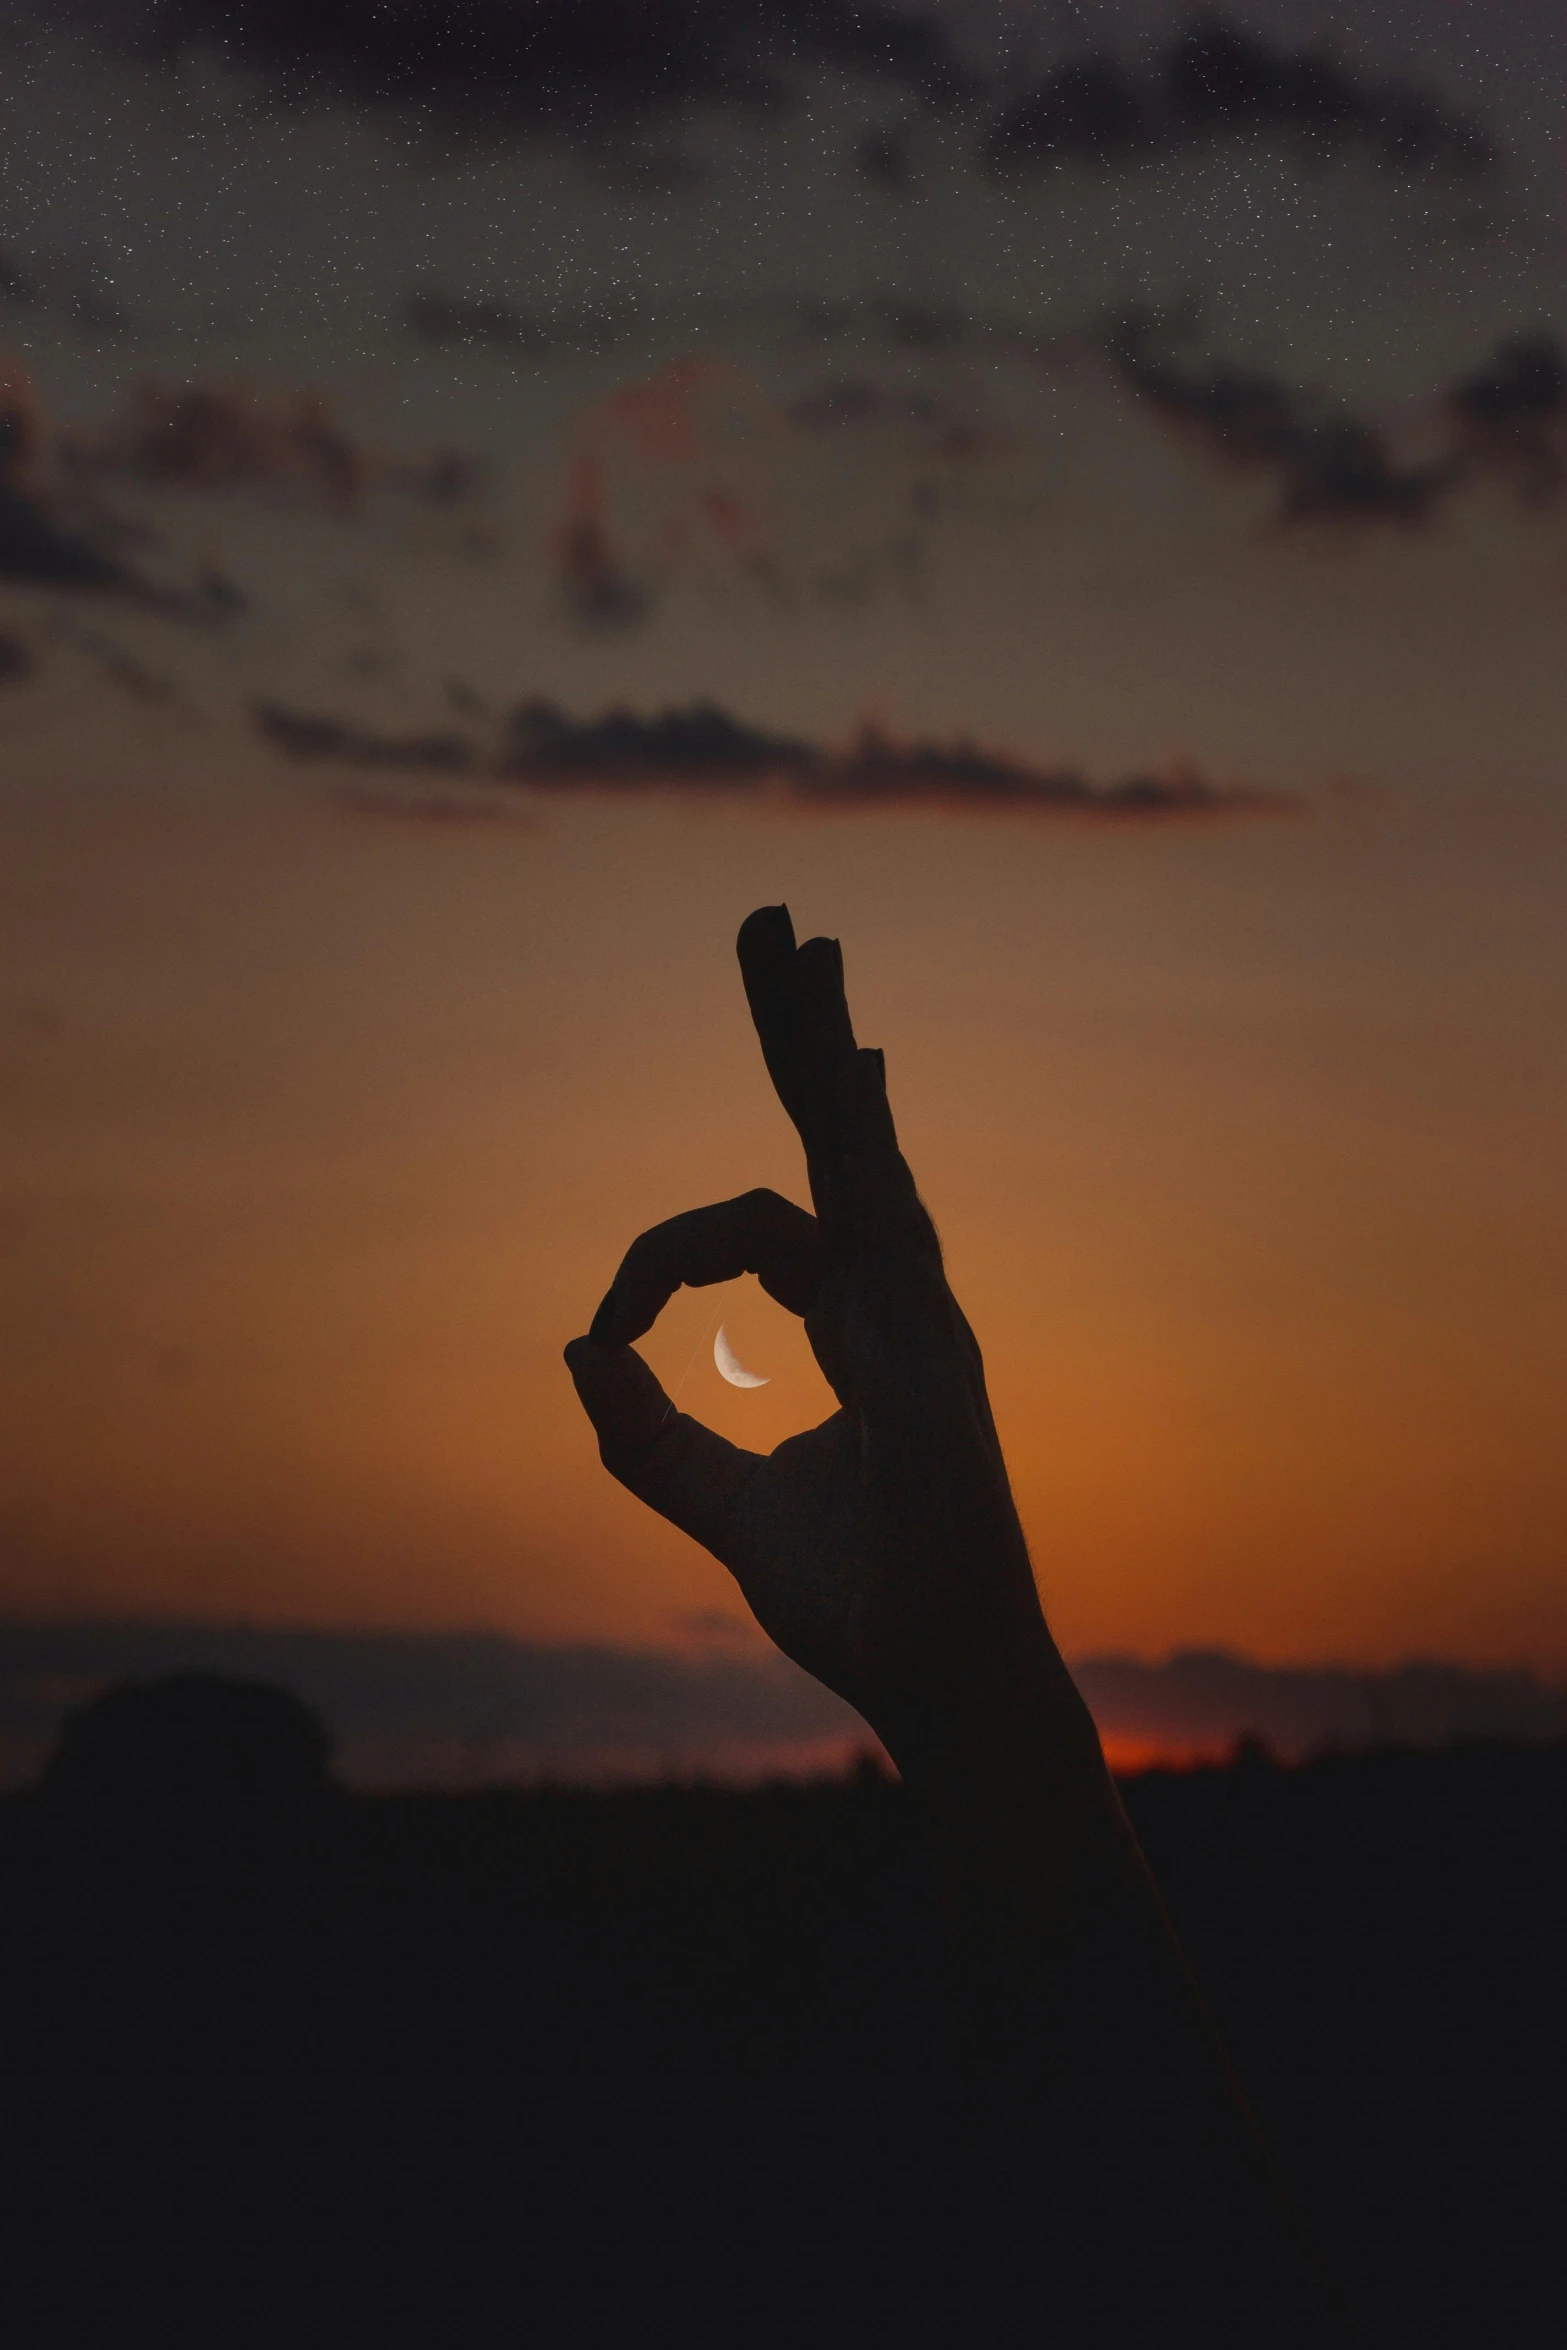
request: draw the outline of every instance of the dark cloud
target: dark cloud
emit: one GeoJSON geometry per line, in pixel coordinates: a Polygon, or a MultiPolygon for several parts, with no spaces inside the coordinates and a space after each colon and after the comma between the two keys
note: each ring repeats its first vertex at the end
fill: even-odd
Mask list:
{"type": "Polygon", "coordinates": [[[133,584],[125,568],[103,552],[86,535],[58,526],[38,500],[0,478],[0,578],[22,583],[94,590],[124,589],[133,584]]]}
{"type": "MultiPolygon", "coordinates": [[[[368,471],[336,433],[324,408],[302,396],[264,408],[240,390],[168,392],[148,385],[135,394],[128,410],[102,433],[53,431],[26,371],[0,356],[0,578],[40,585],[118,593],[166,618],[207,625],[222,624],[246,608],[246,597],[218,567],[207,562],[188,586],[159,585],[109,551],[128,537],[145,541],[149,532],[128,525],[104,500],[101,476],[132,471],[164,484],[217,489],[242,480],[308,480],[344,506],[368,471]]],[[[437,475],[458,461],[444,457],[379,471],[436,497],[448,494],[437,475]]],[[[115,681],[130,685],[129,668],[122,662],[115,681]]]]}
{"type": "Polygon", "coordinates": [[[699,792],[741,794],[772,787],[804,811],[929,809],[960,813],[1027,813],[1135,823],[1220,818],[1291,811],[1298,804],[1288,795],[1211,782],[1187,767],[1099,783],[1071,768],[1039,768],[963,741],[946,746],[919,739],[906,743],[867,725],[844,751],[751,727],[711,701],[643,717],[622,707],[595,719],[576,720],[547,699],[534,698],[515,710],[495,756],[480,757],[467,737],[447,733],[387,735],[332,716],[300,712],[272,702],[256,706],[256,725],[273,747],[295,761],[418,774],[468,776],[556,792],[699,792]]]}
{"type": "Polygon", "coordinates": [[[921,807],[959,812],[1025,812],[1132,821],[1228,816],[1282,809],[1293,804],[1283,796],[1211,783],[1189,770],[1098,784],[1073,769],[1041,769],[965,742],[944,746],[920,740],[904,743],[867,726],[844,752],[752,729],[711,703],[642,718],[622,709],[597,720],[574,721],[549,702],[533,701],[517,712],[499,771],[514,780],[554,789],[736,789],[770,782],[783,785],[797,804],[814,810],[921,807]]]}
{"type": "Polygon", "coordinates": [[[1271,375],[1221,366],[1206,372],[1185,370],[1153,354],[1149,326],[1133,321],[1111,335],[1110,354],[1122,377],[1170,423],[1191,433],[1230,463],[1272,471],[1280,485],[1280,518],[1288,522],[1327,520],[1416,523],[1425,519],[1461,471],[1455,454],[1417,465],[1399,464],[1381,432],[1350,417],[1317,412],[1290,387],[1271,375]]]}
{"type": "Polygon", "coordinates": [[[993,166],[1004,169],[1057,160],[1111,163],[1147,156],[1170,141],[1170,127],[1162,121],[1155,92],[1109,59],[1091,58],[1069,62],[1054,70],[1025,100],[1001,116],[988,136],[985,154],[993,166]]]}
{"type": "Polygon", "coordinates": [[[948,747],[917,740],[904,745],[867,727],[847,754],[826,759],[798,779],[799,794],[823,807],[920,806],[960,811],[1009,811],[1082,816],[1100,820],[1155,821],[1281,811],[1294,804],[1283,795],[1214,784],[1188,768],[1097,783],[1074,768],[1039,769],[964,742],[948,747]]]}
{"type": "Polygon", "coordinates": [[[580,625],[590,629],[620,630],[636,626],[649,615],[654,600],[651,585],[634,577],[611,534],[603,459],[590,454],[577,457],[569,467],[565,509],[549,536],[548,552],[550,567],[569,612],[580,625]]]}
{"type": "Polygon", "coordinates": [[[1448,399],[1463,450],[1472,463],[1494,468],[1511,478],[1528,503],[1543,504],[1558,493],[1567,477],[1567,349],[1550,335],[1515,339],[1499,346],[1489,367],[1459,381],[1448,399]]]}
{"type": "MultiPolygon", "coordinates": [[[[359,1784],[586,1778],[799,1767],[873,1744],[858,1715],[782,1657],[724,1639],[704,1639],[696,1655],[590,1646],[545,1647],[496,1635],[362,1634],[169,1623],[0,1625],[0,1764],[12,1782],[37,1774],[68,1713],[113,1684],[193,1671],[264,1681],[287,1689],[331,1729],[339,1770],[359,1784]]],[[[1527,1674],[1414,1663],[1379,1673],[1330,1668],[1266,1668],[1226,1654],[1194,1653],[1154,1665],[1110,1657],[1083,1661],[1073,1668],[1111,1750],[1218,1755],[1249,1734],[1289,1761],[1330,1747],[1437,1746],[1468,1737],[1550,1741],[1567,1735],[1567,1692],[1543,1686],[1527,1674]]]]}
{"type": "Polygon", "coordinates": [[[389,487],[445,504],[457,503],[476,488],[483,469],[472,459],[447,448],[396,457],[363,447],[350,438],[323,397],[312,391],[260,389],[236,382],[170,386],[151,379],[135,387],[110,422],[99,430],[74,429],[59,436],[60,463],[78,481],[125,473],[159,485],[210,493],[249,489],[353,512],[373,488],[389,487]]]}
{"type": "Polygon", "coordinates": [[[274,702],[259,703],[253,711],[257,727],[273,748],[299,763],[332,763],[387,771],[459,775],[471,773],[478,765],[473,745],[455,732],[388,734],[330,716],[303,713],[274,702]]]}
{"type": "Polygon", "coordinates": [[[284,97],[332,96],[360,103],[407,105],[503,127],[556,126],[592,136],[618,122],[699,102],[769,107],[785,101],[787,69],[818,61],[897,81],[940,103],[968,85],[939,17],[865,0],[400,0],[117,0],[77,0],[76,15],[115,48],[172,62],[203,52],[259,73],[284,97]]]}
{"type": "Polygon", "coordinates": [[[1455,409],[1470,423],[1488,430],[1508,430],[1567,419],[1567,351],[1551,336],[1513,340],[1499,347],[1490,367],[1460,381],[1451,395],[1455,409]]]}
{"type": "Polygon", "coordinates": [[[1254,128],[1302,135],[1332,146],[1356,139],[1371,146],[1389,162],[1410,169],[1437,167],[1465,174],[1490,167],[1498,160],[1494,147],[1472,116],[1454,112],[1402,80],[1380,80],[1340,61],[1322,47],[1288,51],[1221,19],[1195,25],[1172,45],[1162,61],[1162,81],[1169,113],[1194,134],[1254,128]]]}
{"type": "Polygon", "coordinates": [[[1154,322],[1132,319],[1114,329],[1107,345],[1117,371],[1167,422],[1193,436],[1224,461],[1272,472],[1280,486],[1279,518],[1284,522],[1333,521],[1420,523],[1464,482],[1487,470],[1505,476],[1528,504],[1545,505],[1567,481],[1567,351],[1551,336],[1516,338],[1499,344],[1490,363],[1438,395],[1446,445],[1415,464],[1400,461],[1383,431],[1352,416],[1332,412],[1271,374],[1225,366],[1188,370],[1157,354],[1154,322]]]}
{"type": "Polygon", "coordinates": [[[136,388],[121,415],[95,443],[79,436],[74,448],[76,462],[132,471],[164,485],[211,491],[256,484],[285,489],[349,509],[358,503],[370,477],[370,465],[337,424],[327,403],[314,393],[283,393],[268,399],[240,385],[172,387],[151,381],[136,388]]]}
{"type": "Polygon", "coordinates": [[[1395,167],[1467,175],[1488,169],[1499,159],[1493,144],[1472,116],[1450,110],[1409,83],[1366,73],[1320,46],[1290,50],[1220,19],[1197,22],[1160,52],[1149,71],[1133,70],[1107,55],[1091,55],[1060,65],[994,123],[985,145],[988,162],[1003,170],[1064,161],[1112,165],[1153,159],[1240,132],[1286,139],[1322,153],[1359,145],[1395,167]]]}
{"type": "Polygon", "coordinates": [[[802,775],[820,756],[805,742],[752,729],[709,702],[645,719],[621,709],[597,720],[574,721],[548,700],[536,699],[522,705],[512,719],[500,771],[514,779],[543,785],[624,788],[671,785],[727,787],[771,777],[802,775]]]}
{"type": "Polygon", "coordinates": [[[46,422],[27,372],[0,359],[0,578],[32,584],[103,590],[130,586],[130,575],[87,536],[62,524],[50,511],[50,501],[39,485],[46,442],[46,422]]]}

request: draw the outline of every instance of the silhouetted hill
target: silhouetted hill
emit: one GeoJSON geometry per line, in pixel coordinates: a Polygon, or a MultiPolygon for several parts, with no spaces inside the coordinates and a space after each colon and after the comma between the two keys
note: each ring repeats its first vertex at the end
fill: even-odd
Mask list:
{"type": "MultiPolygon", "coordinates": [[[[844,1767],[874,1739],[853,1709],[742,1626],[700,1624],[687,1651],[528,1642],[494,1633],[383,1633],[173,1622],[0,1623],[0,1786],[35,1777],[71,1709],[114,1683],[188,1673],[267,1681],[291,1692],[330,1729],[340,1775],[358,1788],[524,1784],[547,1778],[600,1783],[710,1774],[737,1780],[844,1767]]],[[[1274,1667],[1208,1650],[1151,1662],[1113,1657],[1075,1659],[1073,1670],[1117,1765],[1140,1768],[1155,1760],[1219,1759],[1248,1734],[1292,1762],[1327,1748],[1442,1745],[1458,1738],[1567,1739],[1567,1690],[1544,1685],[1528,1673],[1415,1662],[1376,1672],[1330,1666],[1274,1667]]]]}
{"type": "MultiPolygon", "coordinates": [[[[873,1769],[819,1784],[338,1797],[322,1779],[320,1734],[276,1692],[186,1680],[108,1698],[75,1723],[42,1787],[0,1802],[0,2095],[17,2244],[6,2290],[26,2344],[197,2330],[213,2342],[604,2343],[957,2342],[950,2110],[937,1940],[901,1789],[873,1769]]],[[[1232,1766],[1129,1780],[1125,1795],[1199,1976],[1296,2192],[1376,2349],[1559,2341],[1567,1748],[1474,1747],[1437,1753],[1386,1751],[1283,1770],[1253,1747],[1232,1766]]]]}

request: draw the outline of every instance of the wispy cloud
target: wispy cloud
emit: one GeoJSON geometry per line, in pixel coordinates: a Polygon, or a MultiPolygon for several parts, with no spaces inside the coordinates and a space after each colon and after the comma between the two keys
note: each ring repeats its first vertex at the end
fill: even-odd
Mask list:
{"type": "Polygon", "coordinates": [[[429,0],[388,7],[371,0],[320,9],[279,6],[274,0],[79,0],[72,12],[113,49],[163,62],[210,55],[263,77],[277,100],[300,102],[327,96],[358,103],[435,110],[500,129],[564,128],[598,140],[607,126],[704,103],[769,109],[787,102],[790,69],[822,63],[891,80],[941,103],[969,81],[936,11],[878,5],[875,0],[591,0],[467,0],[460,8],[429,0]]]}
{"type": "MultiPolygon", "coordinates": [[[[1319,154],[1356,146],[1401,169],[1473,176],[1497,163],[1497,145],[1476,117],[1405,77],[1378,73],[1319,39],[1295,47],[1217,16],[1199,17],[1136,66],[1076,40],[1020,99],[1013,70],[982,71],[953,36],[951,14],[938,6],[886,5],[877,0],[590,0],[411,0],[392,8],[366,0],[315,10],[264,0],[74,0],[69,14],[112,52],[162,64],[211,58],[258,78],[274,105],[334,100],[457,119],[469,130],[566,132],[607,156],[618,133],[617,179],[632,186],[640,162],[652,193],[668,187],[668,159],[624,157],[625,129],[708,105],[777,112],[795,99],[803,72],[822,68],[895,85],[932,112],[964,104],[978,121],[981,159],[1000,172],[1067,164],[1113,166],[1196,148],[1236,134],[1286,141],[1319,154]]],[[[896,124],[864,131],[855,152],[860,173],[894,194],[908,183],[908,158],[896,124]]],[[[18,10],[17,25],[57,26],[59,10],[18,10]]]]}
{"type": "Polygon", "coordinates": [[[96,591],[126,589],[132,585],[131,575],[84,533],[63,527],[52,518],[43,501],[0,477],[0,579],[29,584],[96,591]]]}
{"type": "Polygon", "coordinates": [[[778,586],[759,455],[777,432],[777,413],[753,379],[731,364],[689,356],[618,387],[577,416],[563,456],[561,504],[546,540],[546,562],[568,615],[581,626],[597,630],[630,628],[649,616],[661,589],[678,573],[737,569],[754,582],[778,586]],[[630,489],[639,520],[633,526],[622,494],[630,489]]]}
{"type": "Polygon", "coordinates": [[[565,503],[548,539],[547,554],[552,575],[570,614],[581,626],[613,630],[632,627],[647,617],[654,601],[651,585],[633,575],[611,532],[603,459],[589,452],[574,457],[567,469],[565,503]]]}
{"type": "Polygon", "coordinates": [[[1567,477],[1567,351],[1553,336],[1539,335],[1512,339],[1500,345],[1488,366],[1458,381],[1447,401],[1458,431],[1462,454],[1469,464],[1493,467],[1511,479],[1527,502],[1541,504],[1556,496],[1567,477]]]}
{"type": "Polygon", "coordinates": [[[1057,66],[995,121],[986,143],[987,160],[998,172],[1072,163],[1112,166],[1150,160],[1240,134],[1284,140],[1322,153],[1360,146],[1394,167],[1471,175],[1496,165],[1496,146],[1473,115],[1452,109],[1406,80],[1369,73],[1321,43],[1293,49],[1217,17],[1196,23],[1163,48],[1146,71],[1128,67],[1105,53],[1082,55],[1057,66]]]}
{"type": "Polygon", "coordinates": [[[595,720],[574,720],[549,700],[535,699],[521,706],[510,721],[508,744],[500,761],[501,772],[516,780],[559,788],[635,788],[643,785],[730,788],[772,778],[802,776],[818,763],[822,754],[803,739],[770,734],[738,720],[713,703],[699,703],[646,718],[621,708],[595,720]]]}
{"type": "Polygon", "coordinates": [[[1332,518],[1412,523],[1424,519],[1456,476],[1458,462],[1452,456],[1408,467],[1397,463],[1382,433],[1348,416],[1313,412],[1287,384],[1270,374],[1224,366],[1186,370],[1152,351],[1152,330],[1146,322],[1132,321],[1111,336],[1111,357],[1123,377],[1166,421],[1190,433],[1224,461],[1270,471],[1280,480],[1280,517],[1287,521],[1332,518]]]}
{"type": "Polygon", "coordinates": [[[1225,365],[1183,367],[1159,349],[1155,321],[1134,317],[1115,326],[1108,339],[1109,354],[1121,378],[1164,419],[1224,462],[1273,474],[1280,487],[1279,519],[1286,523],[1325,521],[1417,524],[1428,520],[1446,497],[1481,471],[1501,473],[1530,503],[1543,504],[1556,494],[1567,475],[1567,352],[1548,334],[1500,343],[1488,365],[1442,391],[1435,404],[1440,446],[1415,460],[1400,457],[1384,429],[1306,397],[1275,374],[1225,365]]]}
{"type": "Polygon", "coordinates": [[[930,808],[959,813],[1010,812],[1138,822],[1276,812],[1294,804],[1284,796],[1210,781],[1188,767],[1097,782],[1072,767],[1042,767],[963,739],[946,745],[919,738],[904,741],[868,724],[840,750],[754,729],[710,702],[666,711],[648,719],[620,709],[597,720],[575,721],[546,701],[533,701],[515,715],[501,771],[518,781],[552,789],[743,789],[772,781],[784,786],[793,802],[814,811],[930,808]]]}
{"type": "MultiPolygon", "coordinates": [[[[1224,462],[1270,472],[1280,484],[1280,520],[1414,524],[1429,520],[1454,489],[1486,473],[1505,481],[1529,504],[1544,505],[1567,483],[1567,351],[1549,331],[1521,332],[1500,340],[1488,358],[1454,382],[1434,386],[1420,453],[1402,452],[1386,425],[1351,412],[1273,372],[1228,361],[1182,362],[1178,346],[1197,321],[1189,310],[1176,319],[1153,312],[1124,316],[1101,334],[1046,337],[1017,316],[866,295],[853,302],[809,304],[782,297],[546,312],[514,307],[496,296],[466,299],[427,289],[409,299],[407,324],[422,340],[493,347],[543,357],[610,346],[659,332],[745,322],[824,342],[877,340],[913,352],[982,351],[1049,366],[1097,357],[1168,423],[1224,462]]],[[[610,440],[617,395],[581,419],[566,472],[567,491],[552,549],[570,609],[593,624],[640,620],[656,602],[657,584],[619,550],[614,529],[610,440]]],[[[777,422],[814,438],[847,430],[916,433],[928,452],[945,460],[972,460],[994,452],[998,438],[978,415],[933,392],[881,385],[857,369],[789,402],[777,422]]],[[[649,379],[644,391],[685,388],[688,401],[740,377],[709,362],[682,361],[649,379]]],[[[721,436],[708,432],[705,451],[715,453],[721,436]]]]}
{"type": "Polygon", "coordinates": [[[212,626],[234,618],[248,601],[228,576],[206,561],[189,584],[159,584],[118,553],[127,540],[145,545],[149,534],[118,512],[112,498],[124,477],[164,490],[253,494],[320,506],[346,520],[356,514],[370,490],[391,490],[441,507],[461,503],[478,484],[483,468],[449,448],[393,455],[359,445],[342,429],[329,403],[311,392],[263,392],[240,383],[169,386],[150,380],[137,385],[105,425],[61,427],[49,417],[25,368],[0,354],[0,579],[66,590],[112,592],[172,619],[212,626]]]}
{"type": "Polygon", "coordinates": [[[80,480],[124,473],[165,488],[209,492],[258,491],[354,514],[370,490],[390,488],[443,504],[456,503],[476,486],[481,468],[449,448],[393,455],[357,442],[341,424],[330,402],[314,391],[263,388],[234,381],[169,385],[151,378],[135,386],[107,424],[93,431],[77,426],[58,436],[64,472],[80,480]]]}
{"type": "Polygon", "coordinates": [[[294,760],[428,774],[489,775],[498,783],[558,793],[694,793],[743,796],[770,789],[788,804],[812,813],[871,810],[1047,816],[1126,824],[1212,820],[1291,811],[1299,804],[1288,795],[1211,781],[1187,765],[1099,782],[1071,766],[1045,767],[967,741],[903,740],[868,724],[841,750],[756,728],[709,701],[644,716],[622,707],[595,719],[575,719],[547,699],[533,699],[514,712],[497,752],[481,761],[467,737],[445,734],[386,735],[342,720],[264,703],[255,721],[272,746],[294,760]]]}
{"type": "MultiPolygon", "coordinates": [[[[1099,334],[1045,337],[1018,316],[867,295],[852,302],[811,304],[783,297],[547,312],[514,307],[499,297],[463,298],[428,288],[409,298],[406,323],[424,341],[493,346],[542,358],[615,345],[659,332],[746,322],[825,342],[870,338],[911,351],[975,350],[1047,365],[1103,361],[1164,420],[1223,462],[1271,473],[1280,485],[1279,518],[1288,523],[1348,521],[1408,525],[1429,521],[1453,490],[1485,473],[1507,482],[1528,504],[1544,505],[1567,483],[1567,351],[1549,331],[1520,332],[1498,342],[1487,359],[1452,383],[1433,386],[1420,454],[1402,452],[1385,425],[1344,409],[1273,372],[1224,360],[1182,362],[1178,346],[1197,323],[1195,312],[1130,314],[1099,334]]],[[[692,421],[687,455],[715,460],[722,448],[722,397],[739,399],[745,379],[715,362],[687,359],[598,403],[578,421],[566,466],[563,504],[550,546],[555,573],[574,615],[593,625],[627,625],[646,616],[656,602],[658,561],[635,563],[617,542],[612,481],[631,454],[618,423],[626,401],[683,402],[692,421]]],[[[916,435],[927,453],[951,462],[994,454],[999,438],[976,411],[931,391],[884,385],[857,368],[789,401],[775,422],[814,439],[851,430],[916,435]]],[[[699,536],[704,485],[694,480],[666,539],[699,536]]],[[[754,569],[771,558],[754,522],[746,551],[754,569]]],[[[774,423],[754,385],[749,390],[753,422],[774,423]]]]}
{"type": "Polygon", "coordinates": [[[48,436],[43,409],[27,371],[14,362],[0,359],[0,579],[49,586],[92,590],[121,589],[131,586],[131,575],[85,533],[62,520],[43,478],[48,436]]]}

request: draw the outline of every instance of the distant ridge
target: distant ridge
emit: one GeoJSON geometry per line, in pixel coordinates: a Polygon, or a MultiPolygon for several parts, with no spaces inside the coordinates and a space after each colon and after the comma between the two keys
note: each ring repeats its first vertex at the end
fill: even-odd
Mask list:
{"type": "MultiPolygon", "coordinates": [[[[688,1651],[540,1644],[491,1633],[362,1632],[155,1621],[0,1622],[0,1784],[21,1785],[37,1775],[69,1713],[111,1684],[192,1669],[272,1682],[301,1698],[332,1731],[338,1772],[355,1786],[621,1781],[704,1775],[736,1781],[841,1768],[876,1741],[852,1710],[780,1656],[736,1639],[688,1651]]],[[[1268,1667],[1222,1652],[1183,1652],[1160,1664],[1113,1657],[1079,1659],[1073,1667],[1117,1768],[1218,1759],[1249,1738],[1289,1763],[1319,1751],[1488,1739],[1542,1742],[1567,1738],[1567,1688],[1551,1688],[1524,1670],[1487,1671],[1418,1660],[1376,1673],[1334,1666],[1268,1667]]]]}
{"type": "Polygon", "coordinates": [[[1567,1737],[1567,1688],[1550,1687],[1525,1670],[1482,1670],[1418,1659],[1373,1672],[1332,1665],[1271,1667],[1221,1651],[1188,1651],[1156,1664],[1109,1656],[1075,1660],[1073,1672],[1095,1715],[1113,1761],[1202,1760],[1226,1754],[1242,1737],[1260,1740],[1282,1761],[1295,1762],[1327,1750],[1355,1751],[1378,1746],[1432,1747],[1478,1739],[1548,1742],[1567,1737]]]}

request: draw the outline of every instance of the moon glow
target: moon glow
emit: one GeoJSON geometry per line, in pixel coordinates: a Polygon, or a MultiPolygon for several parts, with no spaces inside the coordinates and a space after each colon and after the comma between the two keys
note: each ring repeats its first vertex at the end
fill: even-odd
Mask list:
{"type": "Polygon", "coordinates": [[[768,1384],[767,1378],[753,1373],[742,1365],[728,1342],[725,1327],[721,1324],[714,1343],[714,1358],[716,1366],[722,1377],[732,1385],[740,1388],[753,1389],[768,1384]]]}

